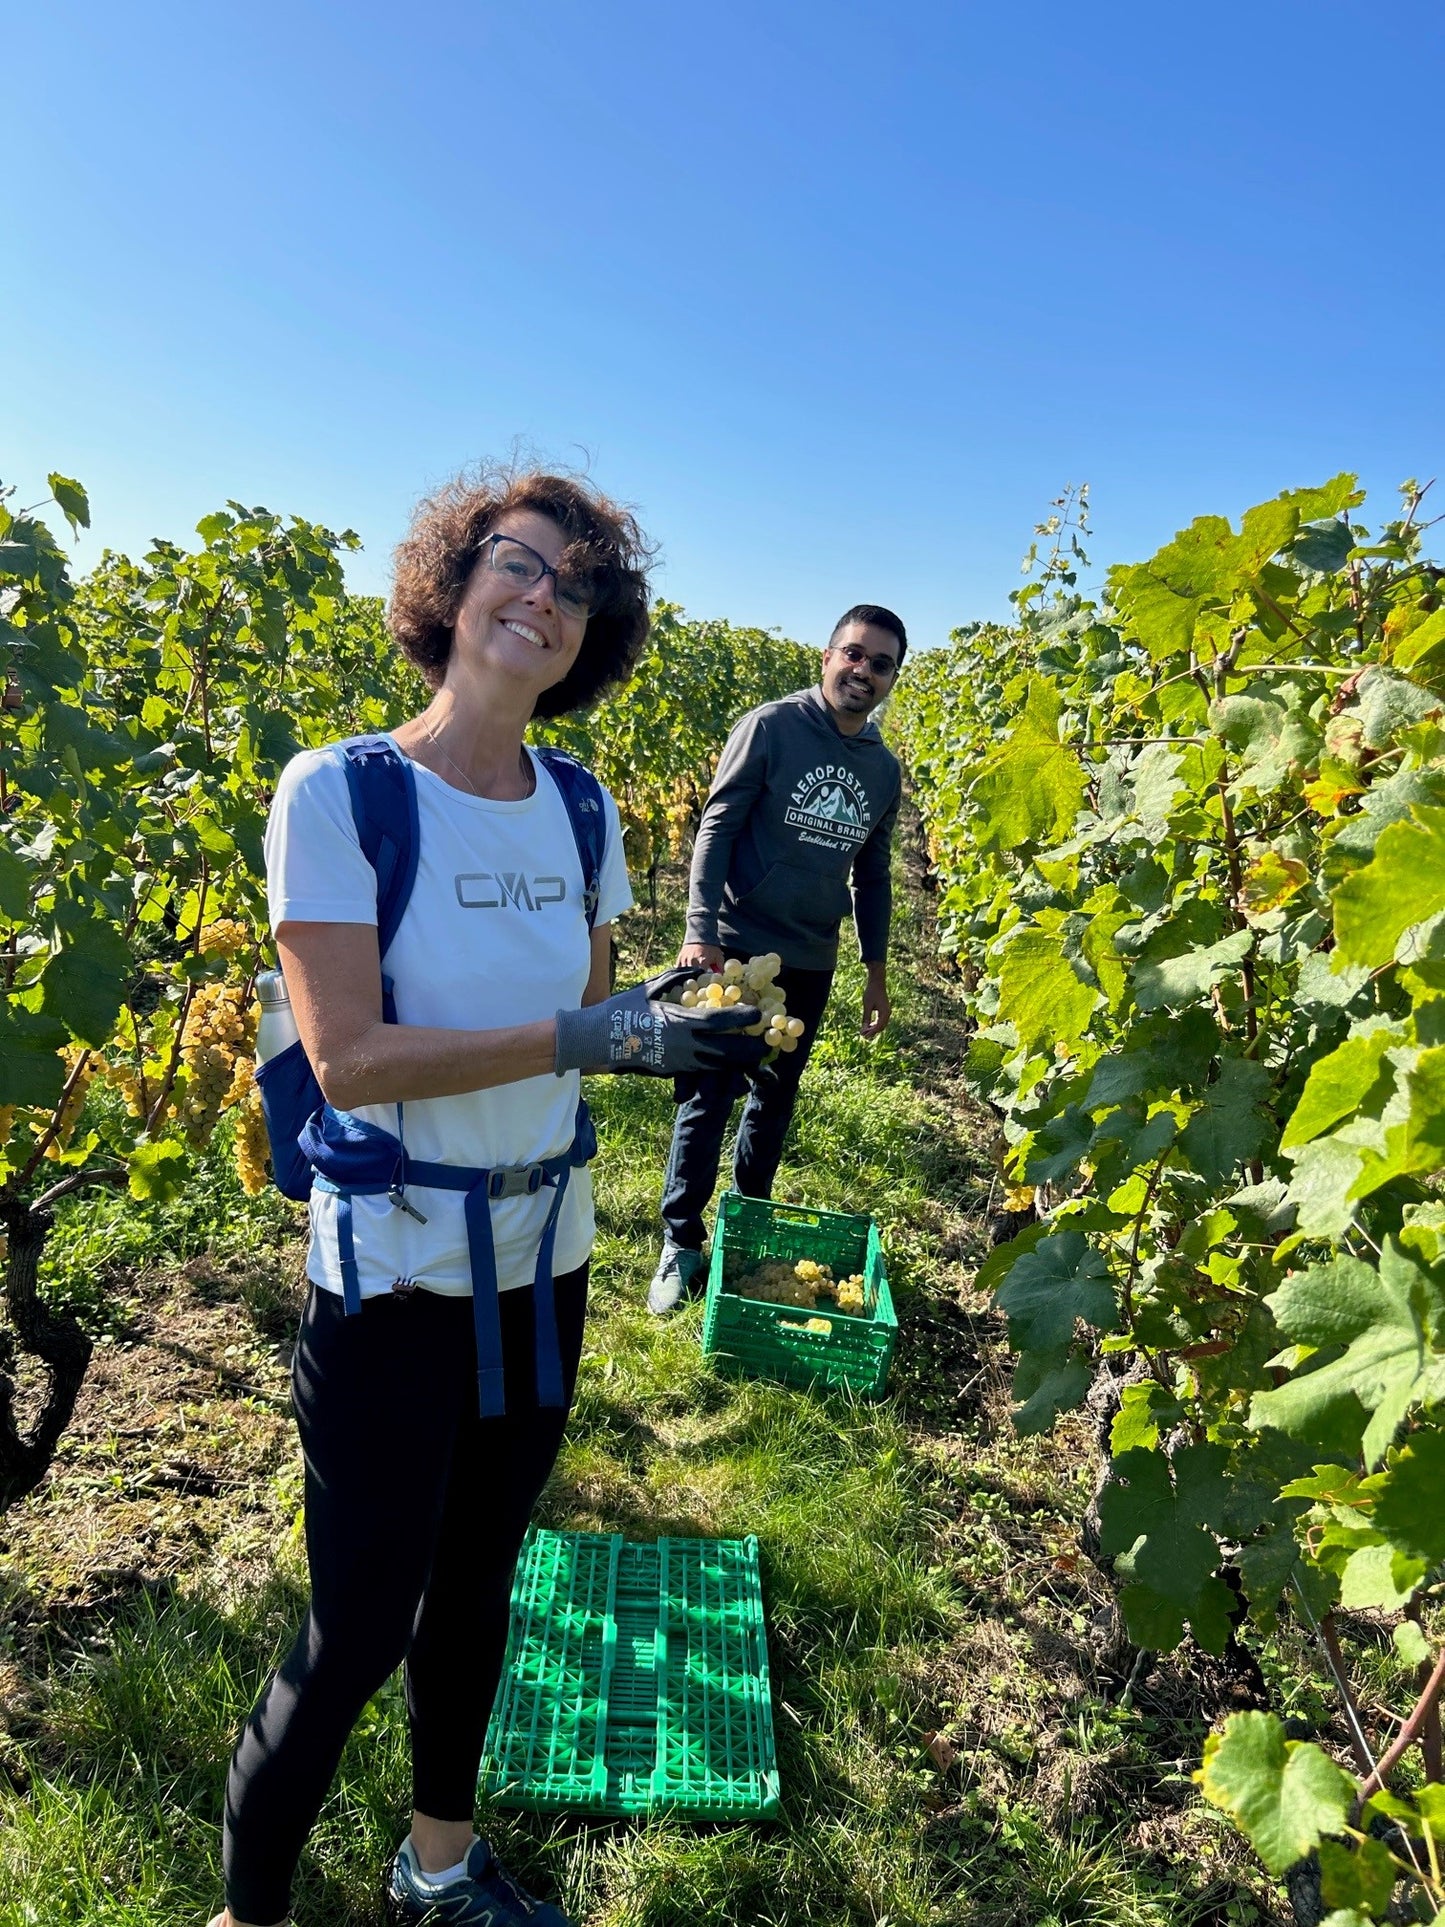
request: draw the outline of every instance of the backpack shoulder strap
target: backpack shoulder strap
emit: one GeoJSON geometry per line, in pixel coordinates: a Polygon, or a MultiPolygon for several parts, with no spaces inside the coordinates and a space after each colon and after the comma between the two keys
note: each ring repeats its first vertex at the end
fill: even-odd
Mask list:
{"type": "Polygon", "coordinates": [[[606,852],[606,817],[601,786],[593,774],[574,758],[562,750],[547,745],[536,747],[534,752],[555,781],[564,801],[578,850],[584,882],[584,905],[589,930],[594,924],[600,895],[601,873],[606,852]]]}
{"type": "Polygon", "coordinates": [[[408,761],[384,735],[355,738],[342,746],[352,810],[361,846],[377,877],[378,952],[384,957],[397,931],[415,883],[419,854],[419,824],[415,777],[408,761]]]}

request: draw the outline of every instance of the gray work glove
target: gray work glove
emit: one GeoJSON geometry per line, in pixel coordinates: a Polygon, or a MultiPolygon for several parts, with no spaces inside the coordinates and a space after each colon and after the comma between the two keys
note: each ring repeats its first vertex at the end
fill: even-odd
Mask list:
{"type": "Polygon", "coordinates": [[[766,1049],[763,1038],[740,1034],[759,1019],[756,1009],[742,1004],[705,1012],[663,1002],[698,974],[691,968],[674,968],[592,1006],[556,1012],[555,1070],[559,1076],[569,1071],[631,1073],[665,1076],[712,1070],[754,1070],[760,1065],[766,1049]]]}

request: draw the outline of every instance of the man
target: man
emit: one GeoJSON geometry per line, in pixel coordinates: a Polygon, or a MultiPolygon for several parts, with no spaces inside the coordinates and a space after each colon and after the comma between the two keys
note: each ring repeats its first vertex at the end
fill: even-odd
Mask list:
{"type": "Polygon", "coordinates": [[[700,1073],[675,1080],[677,1112],[661,1207],[665,1242],[647,1302],[659,1316],[673,1310],[702,1280],[705,1211],[715,1188],[722,1142],[735,1100],[747,1092],[735,1144],[734,1183],[747,1196],[770,1197],[803,1070],[827,1003],[837,959],[839,925],[851,902],[865,971],[862,1036],[877,1036],[890,1019],[885,960],[891,911],[890,844],[902,785],[899,765],[870,716],[891,691],[908,646],[903,623],[886,608],[861,603],[841,617],[822,656],[821,684],[748,712],[735,726],[725,746],[695,842],[682,966],[721,968],[725,957],[778,953],[788,1012],[806,1025],[799,1047],[750,1080],[733,1073],[700,1073]]]}

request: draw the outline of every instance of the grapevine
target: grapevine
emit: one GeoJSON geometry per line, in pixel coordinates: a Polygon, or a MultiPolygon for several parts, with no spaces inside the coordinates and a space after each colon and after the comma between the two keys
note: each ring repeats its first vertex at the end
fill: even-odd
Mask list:
{"type": "MultiPolygon", "coordinates": [[[[260,839],[278,772],[297,751],[343,733],[390,726],[416,705],[416,683],[384,639],[379,604],[346,597],[338,557],[356,538],[234,503],[200,523],[196,551],[159,541],[139,563],[111,553],[85,582],[72,581],[66,551],[37,512],[15,510],[13,490],[0,487],[0,638],[5,699],[0,718],[0,917],[6,940],[0,1023],[0,1110],[6,1125],[0,1196],[9,1331],[0,1335],[0,1509],[41,1481],[87,1370],[90,1341],[73,1319],[41,1305],[34,1281],[54,1202],[88,1184],[126,1185],[137,1198],[173,1195],[228,1105],[237,1111],[236,1150],[244,1181],[254,1188],[261,1162],[253,1095],[239,1067],[251,1048],[251,984],[265,922],[260,839]],[[9,1362],[23,1351],[39,1362],[44,1389],[22,1431],[9,1362]],[[101,1081],[122,1101],[91,1101],[101,1081]]],[[[89,524],[89,506],[80,485],[55,474],[50,497],[73,529],[89,524]]]]}
{"type": "MultiPolygon", "coordinates": [[[[1403,1722],[1438,1778],[1439,1653],[1430,1638],[1445,1543],[1438,1496],[1445,1473],[1445,1076],[1445,953],[1438,936],[1445,900],[1445,577],[1424,555],[1420,487],[1406,485],[1402,512],[1373,533],[1356,520],[1362,493],[1344,476],[1252,508],[1238,526],[1203,516],[1146,563],[1112,569],[1102,605],[1077,593],[1087,501],[1066,496],[1046,525],[1043,576],[1017,595],[1014,628],[971,628],[911,670],[893,713],[938,876],[941,940],[962,968],[976,1025],[964,1074],[1001,1118],[1006,1201],[1038,1217],[978,1273],[1010,1321],[1018,1428],[1036,1432],[1085,1400],[1106,1418],[1107,1461],[1097,1504],[1101,1555],[1113,1563],[1125,1625],[1141,1649],[1267,1633],[1283,1608],[1319,1630],[1332,1659],[1336,1608],[1395,1615],[1397,1648],[1415,1666],[1422,1696],[1403,1722]]],[[[1387,1866],[1358,1827],[1366,1793],[1417,1840],[1437,1809],[1371,1782],[1382,1747],[1357,1719],[1354,1779],[1260,1713],[1211,1742],[1201,1782],[1280,1871],[1324,1838],[1328,1905],[1384,1913],[1399,1875],[1445,1900],[1430,1853],[1400,1852],[1387,1866]],[[1299,1801],[1281,1845],[1292,1772],[1329,1796],[1299,1801]]]]}

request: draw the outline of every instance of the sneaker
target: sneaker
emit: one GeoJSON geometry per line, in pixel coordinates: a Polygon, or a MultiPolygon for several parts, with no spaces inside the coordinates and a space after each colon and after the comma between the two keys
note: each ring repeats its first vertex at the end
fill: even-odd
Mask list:
{"type": "Polygon", "coordinates": [[[466,1860],[466,1874],[440,1886],[428,1880],[418,1865],[409,1835],[396,1853],[387,1877],[386,1898],[389,1919],[394,1927],[576,1927],[560,1910],[531,1896],[502,1868],[485,1840],[475,1840],[466,1860]]]}
{"type": "Polygon", "coordinates": [[[662,1317],[674,1310],[696,1291],[703,1274],[704,1262],[701,1252],[679,1247],[665,1239],[657,1269],[650,1284],[647,1301],[649,1312],[662,1317]]]}

